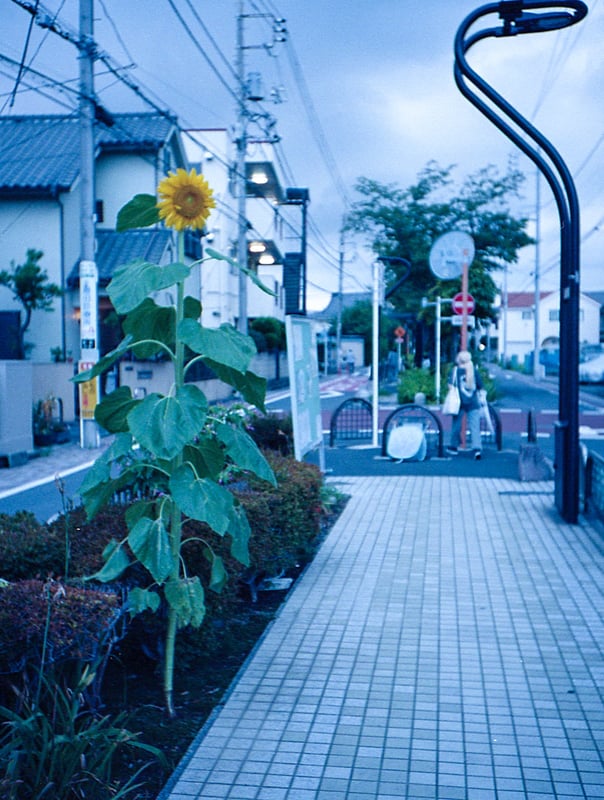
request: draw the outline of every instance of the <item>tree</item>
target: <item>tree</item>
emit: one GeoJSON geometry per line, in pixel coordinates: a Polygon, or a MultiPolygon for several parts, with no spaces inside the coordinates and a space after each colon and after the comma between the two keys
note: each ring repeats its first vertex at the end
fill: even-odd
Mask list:
{"type": "MultiPolygon", "coordinates": [[[[451,230],[462,230],[472,235],[477,253],[469,273],[469,290],[476,302],[475,314],[478,319],[487,320],[493,317],[492,306],[497,290],[491,273],[517,261],[519,250],[533,242],[526,232],[527,219],[515,218],[510,209],[510,199],[518,196],[524,177],[518,170],[509,168],[503,176],[491,165],[470,176],[457,188],[453,182],[452,167],[443,168],[434,162],[430,162],[419,174],[415,185],[402,190],[394,184],[384,184],[365,178],[359,178],[355,188],[363,197],[353,205],[347,221],[347,228],[370,236],[373,250],[379,255],[406,258],[412,265],[410,276],[389,299],[398,311],[419,313],[423,296],[452,297],[460,288],[460,280],[441,281],[434,276],[429,267],[429,251],[439,236],[451,230]]],[[[386,285],[393,285],[400,273],[394,268],[386,274],[386,285]]],[[[426,309],[423,315],[427,318],[434,315],[426,309]]]]}
{"type": "Polygon", "coordinates": [[[282,321],[272,317],[258,317],[250,322],[249,329],[249,335],[254,339],[258,352],[271,352],[276,350],[285,351],[286,347],[286,341],[285,326],[282,321]]]}
{"type": "Polygon", "coordinates": [[[25,311],[25,318],[20,327],[20,352],[24,353],[25,349],[24,340],[25,333],[30,325],[33,310],[53,311],[52,307],[54,298],[62,295],[62,289],[57,285],[49,281],[47,272],[41,268],[39,263],[44,252],[29,248],[26,253],[26,262],[21,265],[15,265],[14,261],[11,262],[11,272],[4,270],[0,272],[0,285],[6,287],[12,292],[14,297],[23,307],[25,311]]]}

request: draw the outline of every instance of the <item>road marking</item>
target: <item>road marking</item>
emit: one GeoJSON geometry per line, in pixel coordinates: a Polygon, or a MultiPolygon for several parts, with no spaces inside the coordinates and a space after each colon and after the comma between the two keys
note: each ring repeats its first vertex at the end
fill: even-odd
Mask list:
{"type": "Polygon", "coordinates": [[[0,492],[0,500],[10,497],[16,494],[34,489],[47,484],[59,478],[67,477],[80,471],[91,468],[95,464],[94,460],[63,470],[58,470],[54,475],[44,477],[28,483],[19,485],[11,489],[0,492]]]}

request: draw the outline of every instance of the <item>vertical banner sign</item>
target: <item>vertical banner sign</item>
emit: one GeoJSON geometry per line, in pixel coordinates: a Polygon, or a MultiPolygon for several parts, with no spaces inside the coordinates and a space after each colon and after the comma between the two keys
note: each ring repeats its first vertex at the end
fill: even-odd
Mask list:
{"type": "Polygon", "coordinates": [[[88,261],[80,261],[80,297],[81,311],[80,328],[81,350],[97,350],[97,270],[94,262],[88,261]]]}
{"type": "Polygon", "coordinates": [[[289,376],[290,382],[295,458],[301,461],[305,453],[321,447],[321,461],[323,457],[323,439],[320,403],[318,357],[312,322],[305,318],[288,315],[286,319],[286,330],[289,376]]]}
{"type": "MultiPolygon", "coordinates": [[[[98,377],[93,379],[79,384],[79,392],[80,414],[80,419],[94,419],[94,414],[95,408],[98,402],[98,377]]],[[[78,365],[78,372],[84,372],[93,367],[95,363],[80,361],[78,365]]]]}

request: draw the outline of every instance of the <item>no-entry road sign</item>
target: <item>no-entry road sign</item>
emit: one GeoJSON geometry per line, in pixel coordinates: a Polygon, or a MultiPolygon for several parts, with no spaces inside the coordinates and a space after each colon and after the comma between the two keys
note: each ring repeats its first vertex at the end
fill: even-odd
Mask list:
{"type": "MultiPolygon", "coordinates": [[[[460,292],[453,297],[452,304],[452,310],[457,314],[463,314],[464,308],[464,295],[460,292]]],[[[475,308],[475,302],[473,297],[469,294],[466,295],[466,314],[472,314],[475,308]]]]}

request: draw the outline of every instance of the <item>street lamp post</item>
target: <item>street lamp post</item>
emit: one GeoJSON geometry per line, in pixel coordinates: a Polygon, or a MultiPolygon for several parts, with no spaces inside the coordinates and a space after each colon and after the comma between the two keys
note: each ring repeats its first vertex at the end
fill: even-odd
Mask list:
{"type": "Polygon", "coordinates": [[[441,326],[442,318],[441,309],[443,304],[451,304],[453,299],[447,298],[442,298],[436,295],[435,302],[430,302],[424,297],[421,302],[421,308],[435,307],[435,387],[436,403],[440,405],[441,383],[440,367],[441,357],[441,326]]]}
{"type": "Polygon", "coordinates": [[[402,284],[409,276],[411,269],[411,263],[406,259],[393,256],[379,256],[373,263],[372,342],[372,443],[374,447],[378,446],[379,394],[379,342],[381,309],[384,303],[402,284]],[[403,270],[394,285],[386,291],[384,271],[385,266],[392,267],[397,266],[403,270]]]}
{"type": "Polygon", "coordinates": [[[558,152],[546,138],[467,64],[466,55],[471,47],[484,39],[550,31],[570,26],[582,20],[587,15],[587,5],[581,0],[505,0],[482,6],[467,16],[458,29],[455,40],[455,80],[462,94],[525,153],[539,168],[553,192],[560,219],[560,362],[565,369],[559,388],[559,418],[555,427],[556,472],[555,483],[555,503],[564,520],[570,523],[577,523],[579,507],[579,472],[580,460],[578,410],[579,316],[579,204],[572,176],[558,152]],[[480,18],[497,13],[502,23],[468,35],[469,30],[480,18]],[[489,102],[474,92],[469,83],[473,85],[489,102]],[[502,118],[496,109],[500,110],[514,125],[502,118]],[[535,148],[522,134],[535,143],[535,148]],[[550,12],[544,9],[563,9],[550,12]]]}

